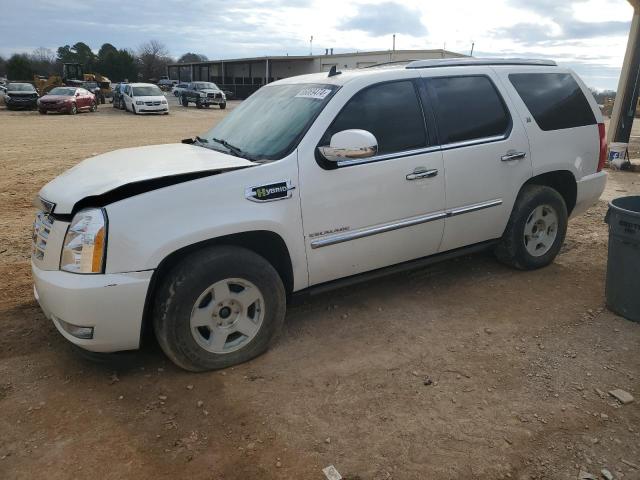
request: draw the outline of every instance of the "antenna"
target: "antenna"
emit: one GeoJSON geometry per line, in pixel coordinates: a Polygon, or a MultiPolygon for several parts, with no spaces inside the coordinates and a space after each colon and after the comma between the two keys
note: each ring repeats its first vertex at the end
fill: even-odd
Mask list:
{"type": "Polygon", "coordinates": [[[312,50],[313,39],[313,35],[311,35],[310,38],[310,55],[313,55],[312,50]]]}
{"type": "Polygon", "coordinates": [[[338,75],[342,73],[341,71],[337,71],[336,65],[333,65],[330,69],[329,74],[328,72],[328,77],[332,77],[338,75]]]}

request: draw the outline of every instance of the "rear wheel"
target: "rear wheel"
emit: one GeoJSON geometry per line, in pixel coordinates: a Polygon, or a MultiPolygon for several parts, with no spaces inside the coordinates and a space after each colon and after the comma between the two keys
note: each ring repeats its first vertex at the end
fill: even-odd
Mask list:
{"type": "Polygon", "coordinates": [[[39,109],[39,113],[44,115],[45,113],[46,115],[47,111],[42,109],[39,109]]]}
{"type": "Polygon", "coordinates": [[[567,227],[568,217],[566,205],[561,195],[555,190],[549,187],[537,185],[529,185],[524,187],[518,196],[500,244],[496,247],[495,252],[499,260],[513,267],[525,270],[540,268],[550,264],[556,257],[564,241],[567,227]]]}
{"type": "Polygon", "coordinates": [[[262,257],[247,249],[230,246],[219,246],[198,251],[187,257],[165,277],[155,297],[154,310],[154,328],[159,344],[168,357],[185,370],[200,371],[229,367],[249,360],[264,352],[272,344],[284,321],[286,303],[284,286],[273,266],[262,257]]]}
{"type": "Polygon", "coordinates": [[[188,107],[188,103],[189,103],[187,98],[185,97],[187,96],[182,96],[181,102],[183,107],[188,107]]]}
{"type": "Polygon", "coordinates": [[[179,91],[174,91],[174,96],[176,97],[180,97],[180,95],[179,91]]]}

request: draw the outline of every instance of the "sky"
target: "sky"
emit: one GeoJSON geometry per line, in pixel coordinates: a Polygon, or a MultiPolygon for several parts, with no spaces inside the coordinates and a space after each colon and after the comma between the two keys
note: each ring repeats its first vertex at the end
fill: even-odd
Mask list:
{"type": "Polygon", "coordinates": [[[616,89],[633,10],[626,0],[381,0],[232,0],[180,0],[113,2],[86,0],[0,0],[0,55],[6,57],[15,52],[30,52],[41,46],[55,50],[59,46],[84,41],[96,51],[107,41],[119,48],[137,49],[143,42],[153,39],[163,42],[175,58],[188,51],[204,54],[211,59],[273,55],[307,55],[312,47],[314,54],[323,53],[325,48],[334,48],[335,53],[361,50],[389,50],[392,45],[392,34],[396,34],[396,49],[422,49],[443,48],[468,55],[474,42],[474,56],[549,58],[576,70],[588,86],[599,90],[616,89]]]}

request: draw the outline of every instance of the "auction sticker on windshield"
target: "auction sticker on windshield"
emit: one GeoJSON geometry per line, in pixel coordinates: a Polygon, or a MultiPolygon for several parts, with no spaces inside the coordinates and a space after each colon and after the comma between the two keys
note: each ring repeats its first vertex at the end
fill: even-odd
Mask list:
{"type": "Polygon", "coordinates": [[[332,91],[329,89],[314,87],[310,87],[308,88],[304,88],[294,97],[299,98],[306,98],[317,99],[321,100],[327,97],[332,91]]]}

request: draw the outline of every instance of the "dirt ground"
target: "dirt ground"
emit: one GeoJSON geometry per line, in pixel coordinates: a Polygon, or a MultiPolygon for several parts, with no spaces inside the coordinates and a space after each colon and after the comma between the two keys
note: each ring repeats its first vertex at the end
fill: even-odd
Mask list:
{"type": "Polygon", "coordinates": [[[314,297],[290,308],[282,337],[274,349],[251,362],[220,372],[193,374],[175,368],[152,342],[117,370],[80,359],[40,311],[33,298],[29,264],[31,224],[34,211],[30,201],[45,182],[86,157],[122,147],[172,142],[207,131],[225,112],[175,107],[170,116],[142,118],[104,106],[97,113],[69,116],[0,111],[0,327],[0,479],[324,479],[321,469],[333,463],[345,479],[576,479],[581,469],[598,476],[605,467],[617,478],[640,479],[640,326],[614,315],[604,308],[607,230],[603,220],[608,198],[640,192],[639,173],[612,172],[603,199],[583,216],[572,221],[563,251],[552,266],[535,272],[516,272],[499,264],[488,254],[462,258],[425,269],[314,297]],[[619,387],[635,395],[636,402],[622,406],[605,392],[619,387]]]}

